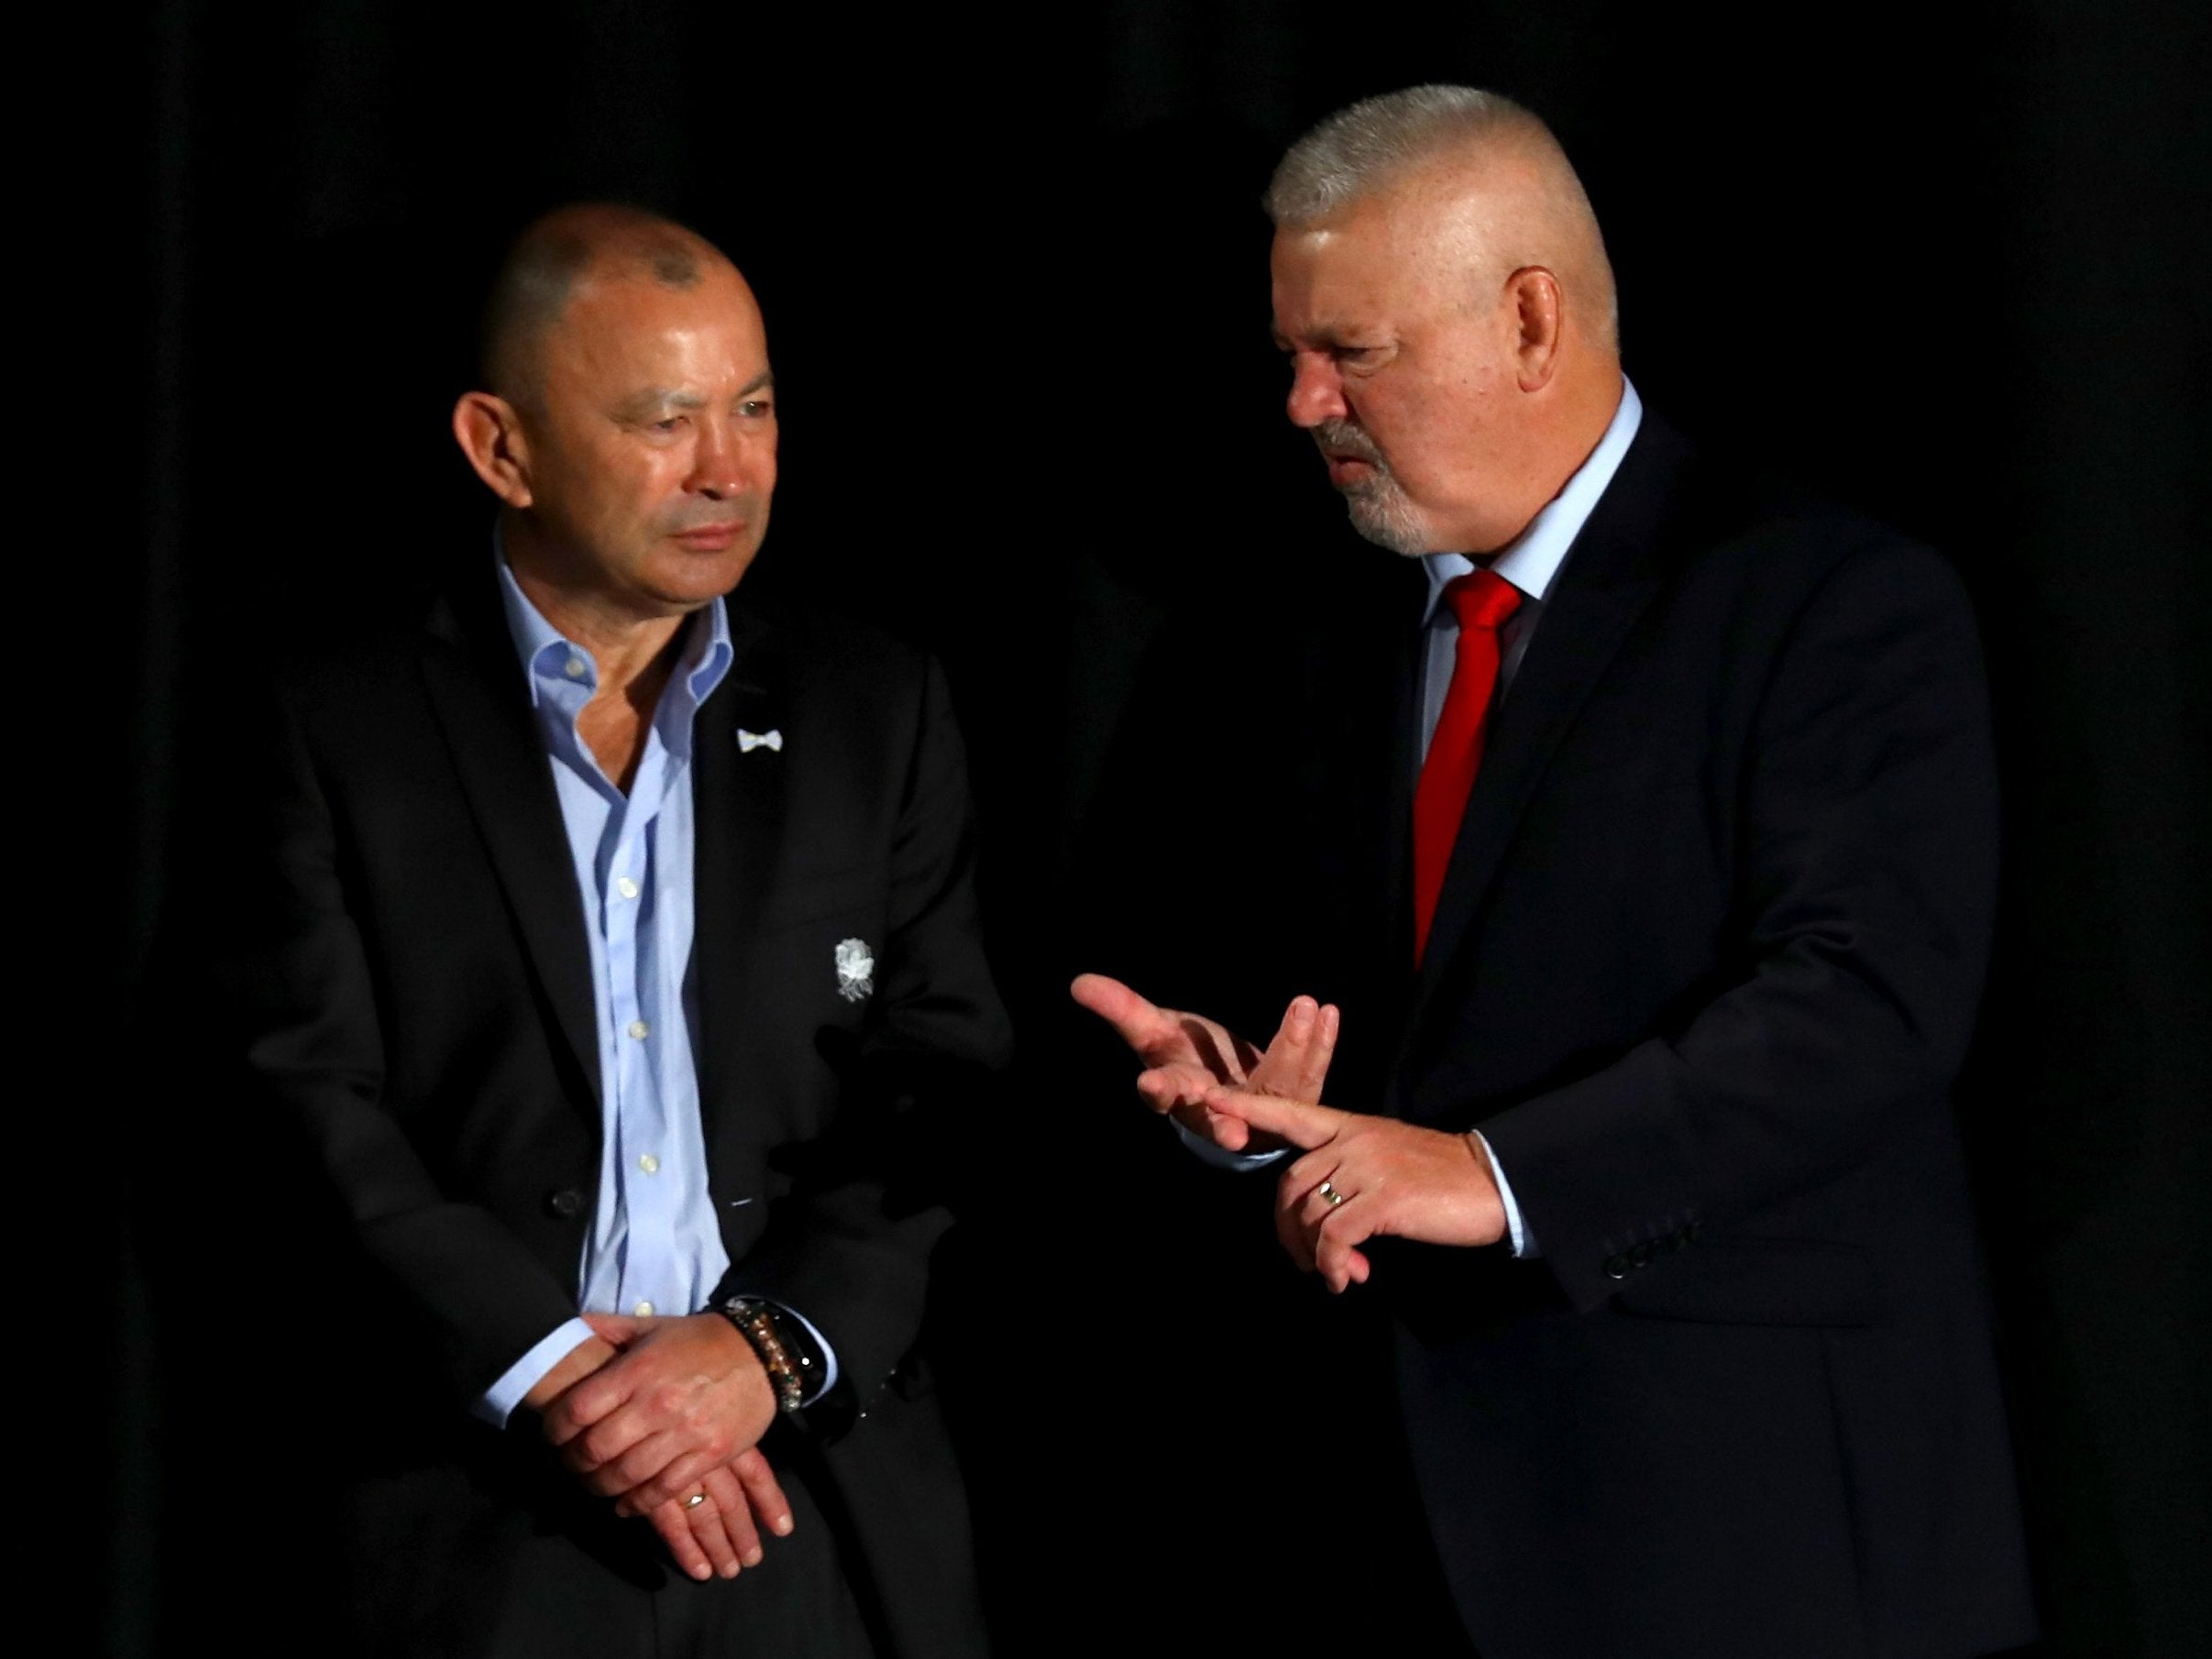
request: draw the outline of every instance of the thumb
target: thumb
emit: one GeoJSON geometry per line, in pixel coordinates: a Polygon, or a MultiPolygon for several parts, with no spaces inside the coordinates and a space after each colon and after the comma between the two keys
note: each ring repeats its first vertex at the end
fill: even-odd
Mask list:
{"type": "Polygon", "coordinates": [[[579,1315],[598,1336],[619,1348],[625,1346],[636,1339],[645,1327],[644,1321],[624,1315],[587,1313],[579,1315]]]}

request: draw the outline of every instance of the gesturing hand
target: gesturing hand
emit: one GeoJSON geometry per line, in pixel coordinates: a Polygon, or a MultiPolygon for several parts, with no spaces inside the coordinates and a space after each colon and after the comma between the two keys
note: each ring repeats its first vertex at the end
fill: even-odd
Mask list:
{"type": "Polygon", "coordinates": [[[1279,1179],[1276,1220],[1282,1246],[1303,1269],[1320,1272],[1335,1293],[1368,1280],[1371,1265],[1359,1245],[1381,1235],[1444,1245],[1482,1246],[1503,1236],[1504,1212],[1487,1159],[1471,1136],[1446,1133],[1381,1116],[1355,1114],[1243,1090],[1216,1087],[1206,1095],[1207,1107],[1304,1148],[1279,1179]]]}
{"type": "Polygon", "coordinates": [[[1190,1133],[1233,1152],[1274,1150],[1282,1143],[1239,1115],[1216,1110],[1208,1097],[1223,1085],[1292,1101],[1317,1101],[1333,1055],[1340,1021],[1337,1008],[1303,996],[1291,1002],[1277,1033],[1264,1054],[1215,1021],[1194,1014],[1156,1006],[1122,983],[1104,975],[1084,974],[1070,986],[1074,1001],[1111,1024],[1148,1068],[1137,1079],[1138,1093],[1154,1111],[1172,1117],[1190,1133]]]}
{"type": "Polygon", "coordinates": [[[788,1535],[793,1525],[790,1507],[764,1455],[755,1447],[740,1453],[729,1464],[708,1469],[696,1484],[701,1499],[695,1504],[687,1497],[667,1501],[650,1511],[649,1519],[678,1566],[695,1579],[737,1577],[743,1566],[757,1566],[764,1557],[755,1522],[779,1535],[788,1535]]]}
{"type": "Polygon", "coordinates": [[[550,1403],[544,1412],[544,1430],[567,1463],[595,1493],[620,1500],[623,1512],[649,1514],[693,1491],[707,1472],[754,1446],[776,1416],[776,1393],[749,1343],[720,1314],[669,1317],[585,1316],[596,1333],[622,1351],[550,1403]]]}

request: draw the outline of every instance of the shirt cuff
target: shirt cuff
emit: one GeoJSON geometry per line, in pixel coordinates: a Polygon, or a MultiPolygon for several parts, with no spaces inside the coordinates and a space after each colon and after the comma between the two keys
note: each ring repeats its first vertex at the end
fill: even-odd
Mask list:
{"type": "Polygon", "coordinates": [[[565,1322],[530,1348],[471,1406],[471,1414],[497,1428],[503,1428],[513,1412],[533,1387],[580,1344],[593,1339],[596,1334],[580,1317],[565,1322]]]}
{"type": "Polygon", "coordinates": [[[1171,1124],[1186,1147],[1203,1161],[1215,1167],[1234,1171],[1250,1171],[1272,1164],[1287,1155],[1287,1148],[1261,1153],[1234,1152],[1186,1129],[1181,1122],[1171,1119],[1171,1124]]]}
{"type": "Polygon", "coordinates": [[[787,1316],[802,1327],[816,1349],[824,1357],[824,1374],[802,1396],[800,1404],[810,1405],[828,1392],[835,1384],[841,1373],[835,1351],[817,1326],[802,1313],[780,1302],[766,1298],[759,1298],[780,1314],[787,1316]]]}
{"type": "Polygon", "coordinates": [[[1534,1258],[1541,1255],[1533,1236],[1526,1226],[1508,1180],[1486,1137],[1476,1130],[1473,1137],[1483,1151],[1503,1207],[1513,1255],[1517,1258],[1534,1258]]]}

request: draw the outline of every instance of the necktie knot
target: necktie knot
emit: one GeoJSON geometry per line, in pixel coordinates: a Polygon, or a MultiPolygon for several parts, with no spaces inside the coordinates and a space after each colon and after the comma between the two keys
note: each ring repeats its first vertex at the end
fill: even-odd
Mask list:
{"type": "Polygon", "coordinates": [[[1454,611],[1461,631],[1495,631],[1518,610],[1524,596],[1509,582],[1490,569],[1478,569],[1457,577],[1446,585],[1443,597],[1454,611]]]}

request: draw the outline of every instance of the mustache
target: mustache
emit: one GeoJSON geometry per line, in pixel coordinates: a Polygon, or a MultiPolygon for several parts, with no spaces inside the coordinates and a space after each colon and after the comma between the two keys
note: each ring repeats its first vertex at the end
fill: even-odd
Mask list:
{"type": "Polygon", "coordinates": [[[1357,458],[1387,471],[1387,464],[1379,448],[1362,428],[1352,423],[1330,417],[1318,423],[1310,432],[1317,448],[1329,455],[1357,458]]]}

